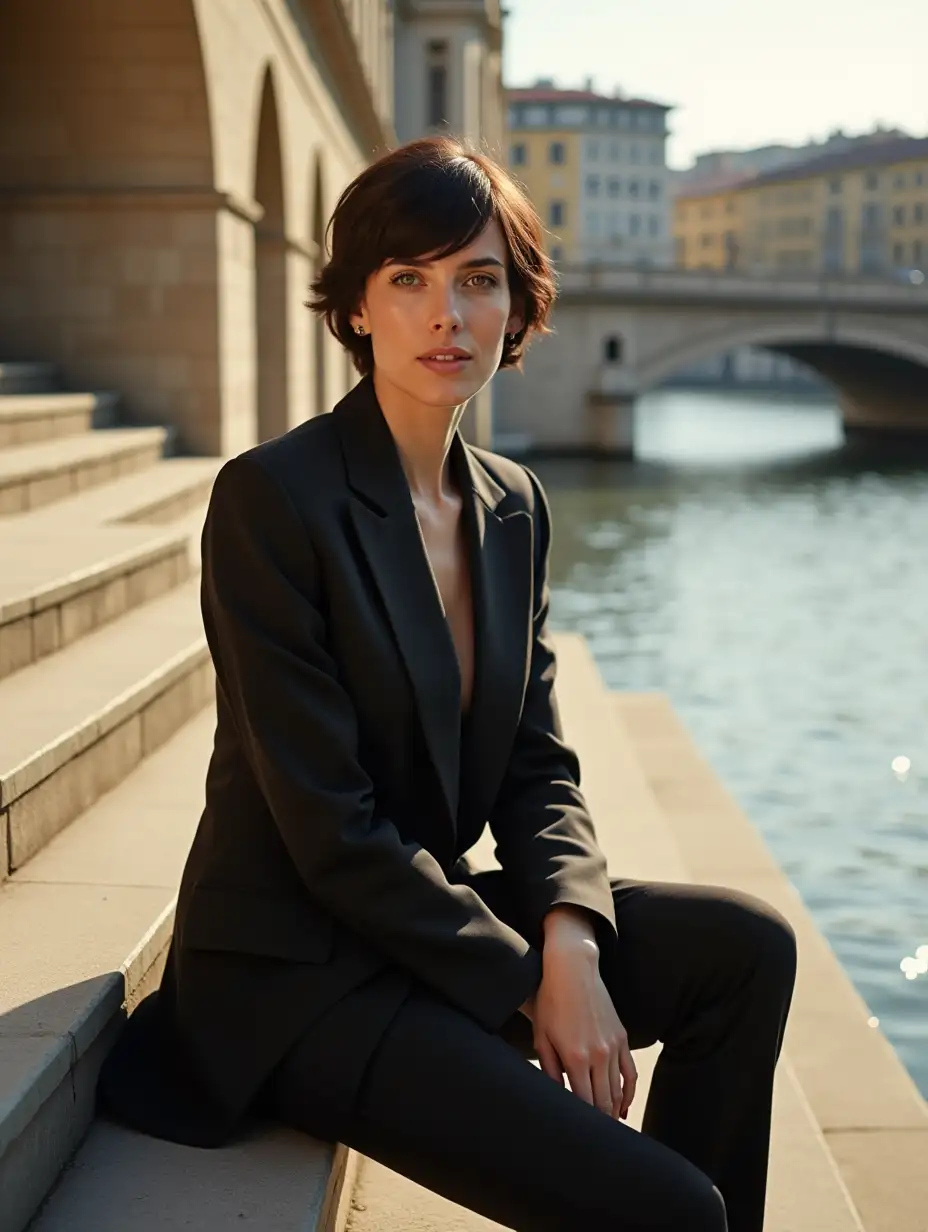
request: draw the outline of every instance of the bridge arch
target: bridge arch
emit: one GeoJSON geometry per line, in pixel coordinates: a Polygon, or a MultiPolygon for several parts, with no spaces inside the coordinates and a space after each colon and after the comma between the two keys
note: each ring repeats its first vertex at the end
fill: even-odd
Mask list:
{"type": "Polygon", "coordinates": [[[814,323],[756,322],[737,327],[715,327],[699,332],[695,331],[680,344],[645,358],[637,367],[638,391],[642,393],[659,385],[684,366],[745,346],[773,349],[800,358],[827,379],[834,380],[834,365],[821,366],[821,350],[827,348],[836,354],[842,349],[880,354],[928,369],[928,343],[908,338],[890,329],[858,325],[851,321],[837,323],[829,331],[814,323]]]}

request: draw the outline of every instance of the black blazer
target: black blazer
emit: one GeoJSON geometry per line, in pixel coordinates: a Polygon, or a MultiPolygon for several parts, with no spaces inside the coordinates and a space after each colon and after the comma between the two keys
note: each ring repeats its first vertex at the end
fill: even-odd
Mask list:
{"type": "Polygon", "coordinates": [[[103,1069],[100,1091],[114,1115],[158,1136],[210,1146],[229,1140],[260,1084],[300,1032],[340,1004],[344,1092],[348,1101],[362,1064],[414,979],[441,994],[490,1030],[498,1029],[540,983],[542,918],[558,902],[591,910],[602,946],[615,942],[614,908],[606,868],[579,786],[578,758],[562,739],[554,692],[555,659],[547,632],[549,512],[537,479],[519,463],[471,447],[456,433],[448,460],[460,491],[475,607],[475,670],[467,776],[462,782],[460,673],[395,443],[367,376],[332,410],[225,463],[215,480],[202,537],[202,613],[216,675],[217,730],[206,780],[206,804],[182,875],[170,952],[160,991],[141,1003],[103,1069]],[[526,926],[519,932],[496,917],[467,881],[464,855],[488,824],[526,926]],[[377,979],[377,1011],[356,1022],[350,1017],[351,992],[377,979]]]}

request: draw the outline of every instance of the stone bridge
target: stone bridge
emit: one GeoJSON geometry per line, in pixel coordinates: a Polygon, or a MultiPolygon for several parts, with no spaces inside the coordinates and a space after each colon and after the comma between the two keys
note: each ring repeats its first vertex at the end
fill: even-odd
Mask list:
{"type": "Polygon", "coordinates": [[[627,455],[633,452],[634,401],[688,363],[745,345],[773,350],[806,363],[834,386],[847,435],[921,436],[928,443],[928,286],[861,278],[757,276],[723,272],[634,269],[599,265],[563,267],[560,278],[560,298],[552,321],[556,333],[535,341],[526,358],[524,374],[502,373],[495,380],[495,427],[500,439],[517,436],[540,451],[627,455]]]}

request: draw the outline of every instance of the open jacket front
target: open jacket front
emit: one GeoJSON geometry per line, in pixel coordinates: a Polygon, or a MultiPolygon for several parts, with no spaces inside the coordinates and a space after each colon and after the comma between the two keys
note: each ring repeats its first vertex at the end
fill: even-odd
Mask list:
{"type": "Polygon", "coordinates": [[[217,729],[206,781],[206,804],[182,875],[171,947],[161,988],[140,1004],[103,1069],[101,1090],[112,1112],[143,1130],[180,1141],[214,1146],[229,1139],[260,1084],[300,1032],[340,1005],[344,1072],[333,1076],[349,1102],[363,1064],[414,980],[427,985],[491,1030],[499,1028],[540,983],[542,918],[558,902],[592,910],[601,945],[615,941],[614,909],[606,869],[579,786],[577,758],[563,742],[553,691],[554,657],[547,635],[549,516],[542,490],[525,467],[454,439],[449,461],[460,492],[474,601],[475,681],[468,721],[467,775],[461,775],[460,671],[395,443],[367,376],[332,411],[226,462],[215,481],[202,538],[202,612],[216,673],[217,729]],[[525,923],[519,932],[501,921],[468,883],[465,855],[488,823],[525,923]],[[350,1018],[351,993],[374,979],[380,992],[361,1022],[350,1018]]]}

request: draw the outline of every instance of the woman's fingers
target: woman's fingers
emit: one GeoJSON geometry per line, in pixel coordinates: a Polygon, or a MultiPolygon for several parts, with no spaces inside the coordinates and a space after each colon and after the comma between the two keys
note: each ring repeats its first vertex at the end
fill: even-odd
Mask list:
{"type": "Polygon", "coordinates": [[[611,1069],[612,1058],[615,1054],[613,1050],[603,1050],[601,1056],[595,1059],[590,1069],[591,1080],[593,1095],[593,1101],[598,1108],[609,1116],[613,1116],[613,1091],[611,1069]]]}
{"type": "Polygon", "coordinates": [[[536,1033],[534,1044],[543,1072],[560,1084],[558,1085],[564,1086],[563,1070],[560,1059],[555,1049],[547,1037],[540,1033],[536,1033]]]}
{"type": "Polygon", "coordinates": [[[610,1056],[610,1084],[612,1099],[611,1115],[617,1120],[622,1116],[623,1099],[622,1078],[620,1063],[620,1053],[617,1047],[610,1056]]]}
{"type": "Polygon", "coordinates": [[[620,1051],[619,1061],[623,1082],[623,1095],[620,1113],[621,1118],[625,1118],[634,1098],[637,1084],[637,1070],[627,1040],[620,1051]]]}

